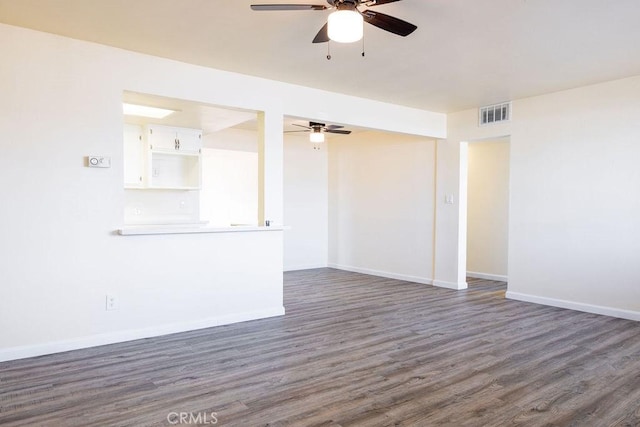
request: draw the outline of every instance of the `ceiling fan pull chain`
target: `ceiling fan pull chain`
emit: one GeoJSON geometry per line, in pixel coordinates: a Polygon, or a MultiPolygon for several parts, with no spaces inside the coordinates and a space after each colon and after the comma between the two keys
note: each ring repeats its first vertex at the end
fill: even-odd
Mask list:
{"type": "Polygon", "coordinates": [[[331,56],[330,47],[331,43],[329,40],[327,43],[327,57],[326,55],[327,60],[331,60],[331,56]]]}
{"type": "Polygon", "coordinates": [[[362,57],[365,57],[365,36],[363,31],[362,42],[362,57]]]}

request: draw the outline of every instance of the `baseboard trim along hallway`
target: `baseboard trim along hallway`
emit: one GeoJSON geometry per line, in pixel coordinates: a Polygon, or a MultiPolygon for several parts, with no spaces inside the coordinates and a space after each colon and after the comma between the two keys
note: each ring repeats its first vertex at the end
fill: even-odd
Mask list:
{"type": "Polygon", "coordinates": [[[570,301],[545,297],[536,296],[527,294],[510,291],[507,291],[505,296],[508,299],[539,304],[549,306],[569,309],[583,312],[603,315],[631,320],[640,321],[640,312],[595,305],[570,301]]]}
{"type": "Polygon", "coordinates": [[[359,273],[375,276],[400,280],[429,285],[433,285],[433,280],[430,278],[408,275],[378,270],[331,263],[329,263],[328,267],[340,270],[359,273]]]}
{"type": "Polygon", "coordinates": [[[504,275],[500,275],[485,273],[469,271],[467,271],[466,276],[469,277],[481,279],[491,280],[496,281],[508,282],[508,276],[504,275]]]}

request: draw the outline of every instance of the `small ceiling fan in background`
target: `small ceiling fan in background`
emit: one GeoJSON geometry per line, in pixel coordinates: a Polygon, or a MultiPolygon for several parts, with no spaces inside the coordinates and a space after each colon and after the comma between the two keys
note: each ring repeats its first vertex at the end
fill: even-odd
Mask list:
{"type": "Polygon", "coordinates": [[[324,123],[314,122],[310,121],[308,126],[301,125],[293,123],[291,125],[305,128],[305,130],[285,131],[286,133],[309,132],[310,142],[319,143],[324,142],[325,138],[324,133],[328,133],[348,135],[352,132],[349,130],[343,130],[344,126],[336,125],[325,125],[324,123]]]}
{"type": "Polygon", "coordinates": [[[313,40],[313,43],[322,43],[332,41],[343,43],[348,43],[360,40],[363,35],[363,21],[386,31],[405,37],[417,29],[417,26],[395,17],[367,9],[361,10],[361,7],[371,7],[396,2],[401,0],[326,0],[329,6],[308,4],[257,4],[251,5],[251,9],[257,11],[271,11],[316,10],[320,11],[334,10],[329,16],[326,24],[322,27],[313,40]]]}

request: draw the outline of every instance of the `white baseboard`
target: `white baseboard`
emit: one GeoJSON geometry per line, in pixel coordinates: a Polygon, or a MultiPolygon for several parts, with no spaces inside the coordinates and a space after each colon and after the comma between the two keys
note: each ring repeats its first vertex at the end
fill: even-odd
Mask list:
{"type": "Polygon", "coordinates": [[[506,298],[515,300],[551,306],[585,312],[632,320],[640,321],[640,312],[603,306],[595,305],[539,296],[510,291],[506,291],[506,298]]]}
{"type": "Polygon", "coordinates": [[[231,314],[194,321],[170,324],[134,330],[128,330],[47,343],[0,349],[0,362],[44,355],[129,341],[206,328],[284,315],[286,310],[281,306],[255,311],[231,314]]]}
{"type": "Polygon", "coordinates": [[[469,277],[488,280],[507,282],[508,280],[508,276],[504,275],[500,275],[490,274],[478,272],[467,271],[465,276],[469,277]]]}
{"type": "Polygon", "coordinates": [[[364,268],[343,265],[339,264],[329,263],[327,267],[341,270],[354,272],[376,276],[412,282],[423,284],[431,285],[433,281],[429,278],[408,275],[364,268]]]}
{"type": "Polygon", "coordinates": [[[461,290],[469,288],[467,282],[458,283],[454,282],[450,282],[438,280],[434,280],[433,282],[433,286],[456,290],[461,290]]]}
{"type": "Polygon", "coordinates": [[[329,266],[325,263],[321,263],[323,264],[317,263],[319,264],[294,265],[296,266],[286,266],[284,267],[284,271],[294,271],[305,270],[322,268],[326,268],[329,266]]]}

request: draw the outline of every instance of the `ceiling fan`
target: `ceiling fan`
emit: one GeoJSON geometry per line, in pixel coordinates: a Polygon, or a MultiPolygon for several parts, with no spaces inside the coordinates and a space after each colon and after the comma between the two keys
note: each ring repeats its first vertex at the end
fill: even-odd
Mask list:
{"type": "Polygon", "coordinates": [[[310,121],[308,126],[301,125],[293,123],[291,125],[305,128],[305,130],[285,131],[285,133],[308,132],[310,133],[310,141],[312,142],[319,143],[324,142],[324,133],[328,133],[348,135],[352,132],[349,130],[343,130],[344,126],[336,125],[325,125],[324,123],[314,122],[310,121]]]}
{"type": "Polygon", "coordinates": [[[308,4],[257,4],[251,5],[251,9],[257,11],[310,10],[334,10],[329,16],[326,24],[322,27],[313,40],[313,43],[323,43],[331,40],[343,43],[355,42],[361,39],[363,32],[362,23],[366,22],[391,33],[406,37],[418,28],[417,26],[395,17],[367,9],[361,10],[360,6],[371,7],[399,1],[401,0],[326,0],[329,6],[308,4]]]}

